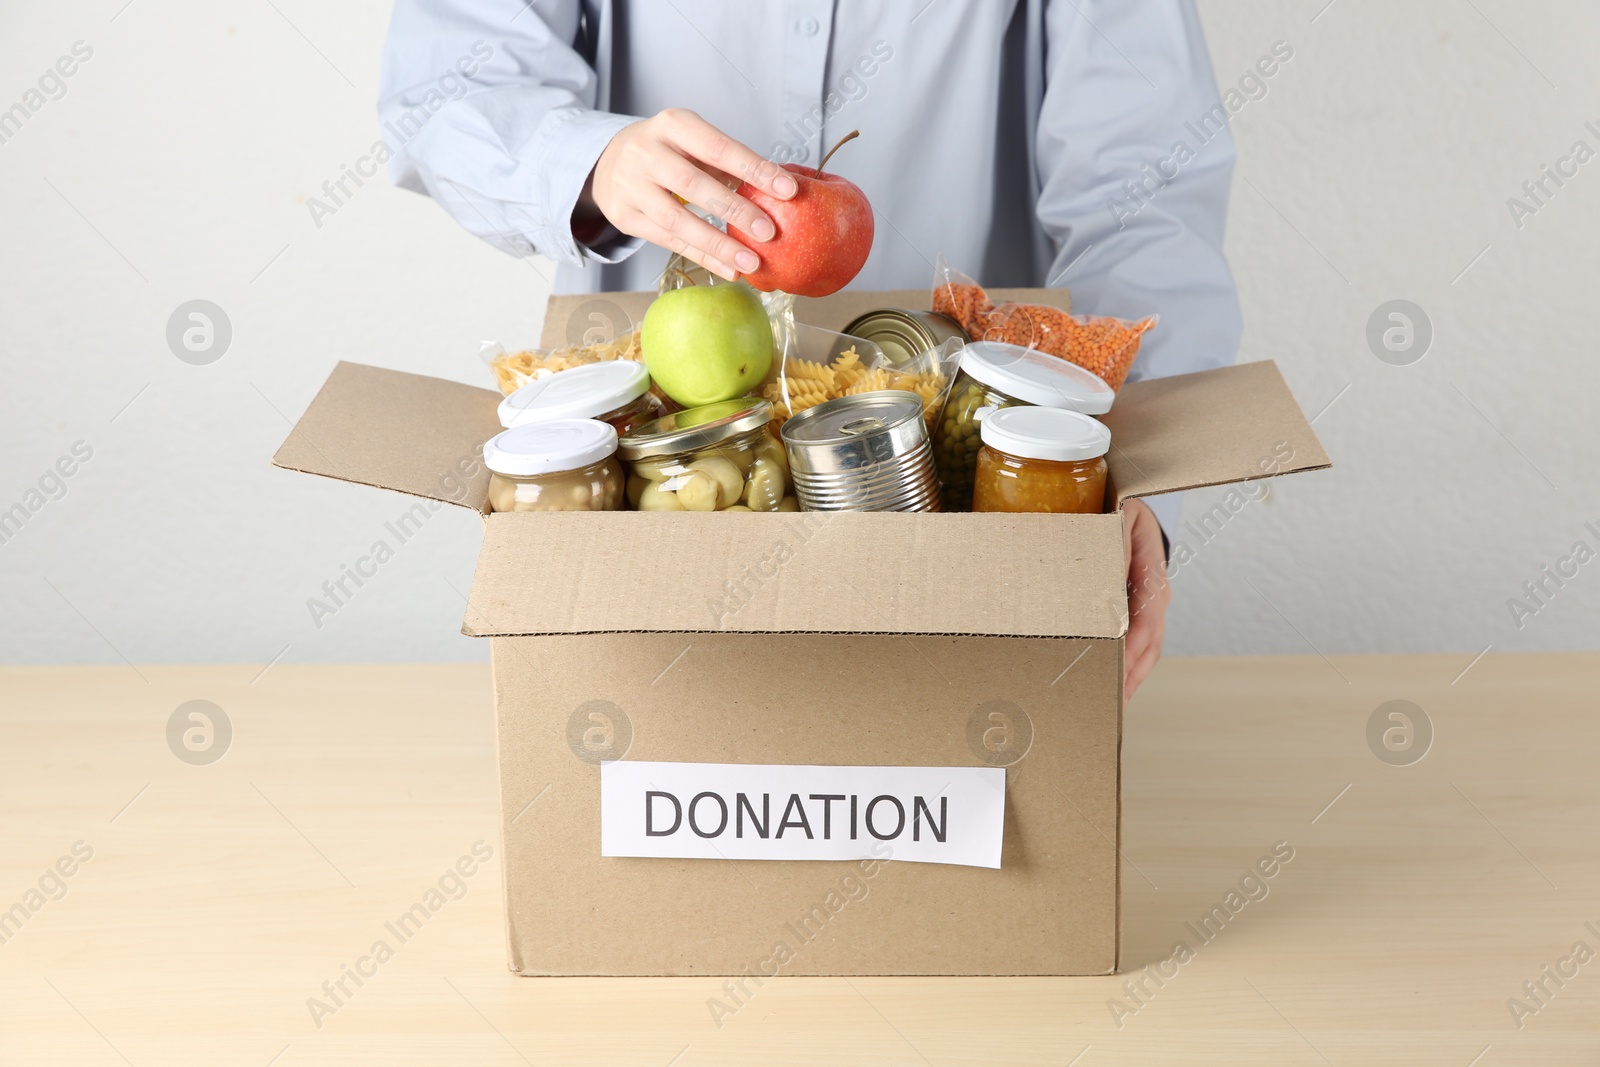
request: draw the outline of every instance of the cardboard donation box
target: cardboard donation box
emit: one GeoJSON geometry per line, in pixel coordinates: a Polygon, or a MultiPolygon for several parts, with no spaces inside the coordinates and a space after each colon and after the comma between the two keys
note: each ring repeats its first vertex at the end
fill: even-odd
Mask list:
{"type": "MultiPolygon", "coordinates": [[[[496,390],[341,362],[274,458],[276,465],[485,511],[484,539],[462,631],[492,641],[510,968],[525,975],[1054,975],[1111,973],[1118,965],[1121,704],[1127,608],[1121,504],[1132,498],[1326,467],[1329,459],[1270,361],[1124,386],[1110,414],[1108,515],[835,513],[487,513],[482,443],[498,431],[496,390]]],[[[927,292],[851,292],[796,303],[800,320],[835,331],[871,307],[928,308],[927,292]]],[[[552,341],[597,298],[639,322],[651,293],[552,298],[544,333],[552,341]]],[[[1000,289],[994,298],[1061,304],[1064,292],[1000,289]]]]}

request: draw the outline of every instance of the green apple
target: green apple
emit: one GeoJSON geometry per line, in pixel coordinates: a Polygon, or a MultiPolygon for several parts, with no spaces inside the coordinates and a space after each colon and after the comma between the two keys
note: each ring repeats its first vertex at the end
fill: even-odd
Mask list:
{"type": "Polygon", "coordinates": [[[743,396],[760,385],[769,371],[772,359],[773,340],[766,311],[756,293],[745,283],[688,286],[663,293],[648,308],[641,327],[641,354],[653,380],[668,397],[687,408],[743,396]]]}

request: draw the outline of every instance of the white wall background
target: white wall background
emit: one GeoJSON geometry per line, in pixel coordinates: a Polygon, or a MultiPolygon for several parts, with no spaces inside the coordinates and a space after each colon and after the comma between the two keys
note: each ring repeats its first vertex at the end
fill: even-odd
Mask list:
{"type": "MultiPolygon", "coordinates": [[[[0,660],[17,663],[482,659],[487,648],[456,634],[479,540],[476,516],[442,511],[335,616],[315,627],[305,602],[409,505],[404,498],[274,470],[266,462],[337,358],[348,357],[488,385],[477,342],[531,343],[538,335],[550,265],[511,260],[468,237],[428,200],[372,182],[317,228],[305,202],[373,143],[377,62],[388,6],[376,0],[331,5],[299,0],[100,0],[78,4],[9,4],[0,14],[0,109],[12,105],[79,39],[94,55],[0,150],[4,234],[0,268],[0,511],[19,501],[80,440],[94,455],[0,552],[0,660]],[[231,349],[211,366],[184,365],[166,348],[165,325],[175,306],[198,297],[219,303],[234,325],[231,349]]],[[[1179,574],[1168,651],[1188,654],[1447,651],[1600,648],[1600,563],[1589,565],[1519,630],[1505,602],[1581,539],[1600,549],[1600,479],[1595,472],[1600,374],[1593,352],[1600,161],[1589,163],[1518,229],[1505,201],[1580,138],[1600,150],[1596,63],[1600,8],[1574,0],[1528,8],[1511,0],[1202,2],[1219,82],[1232,84],[1280,39],[1296,53],[1234,121],[1241,156],[1228,243],[1248,323],[1242,359],[1276,358],[1309,413],[1338,468],[1278,483],[1267,501],[1248,505],[1179,574]],[[1364,341],[1368,315],[1392,297],[1421,304],[1436,333],[1427,357],[1405,368],[1380,363],[1364,341]]],[[[1221,494],[1196,492],[1186,502],[1191,517],[1221,494]]]]}

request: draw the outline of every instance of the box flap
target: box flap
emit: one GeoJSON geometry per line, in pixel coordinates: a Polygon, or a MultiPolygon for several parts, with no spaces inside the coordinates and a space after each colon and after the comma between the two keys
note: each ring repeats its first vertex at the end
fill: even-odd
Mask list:
{"type": "Polygon", "coordinates": [[[500,393],[442,379],[340,361],[273,458],[273,465],[478,509],[486,495],[488,473],[482,462],[482,444],[500,430],[496,409],[500,393]]]}
{"type": "Polygon", "coordinates": [[[1132,498],[1330,467],[1330,461],[1274,362],[1264,361],[1127,384],[1119,393],[1112,411],[1101,418],[1112,429],[1112,448],[1107,457],[1116,505],[1132,498]]]}
{"type": "MultiPolygon", "coordinates": [[[[639,324],[655,292],[613,292],[597,294],[559,294],[549,297],[540,342],[541,349],[559,347],[596,329],[606,339],[639,324]]],[[[864,312],[882,308],[928,310],[931,302],[931,289],[878,291],[847,289],[831,296],[818,298],[796,297],[795,316],[802,323],[837,332],[864,312]]],[[[994,302],[1016,301],[1048,305],[1070,311],[1070,295],[1067,289],[1000,288],[987,290],[994,302]]]]}
{"type": "Polygon", "coordinates": [[[484,542],[462,631],[471,637],[626,632],[771,632],[932,634],[1116,638],[1126,631],[1126,597],[1120,516],[856,513],[721,514],[637,512],[622,521],[605,513],[498,513],[487,516],[484,542]]]}

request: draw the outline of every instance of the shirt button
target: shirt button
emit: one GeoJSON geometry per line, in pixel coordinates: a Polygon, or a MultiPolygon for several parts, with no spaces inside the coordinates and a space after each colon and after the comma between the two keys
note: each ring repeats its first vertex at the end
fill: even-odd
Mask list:
{"type": "Polygon", "coordinates": [[[802,36],[809,37],[816,35],[820,29],[820,25],[816,19],[808,17],[799,22],[796,28],[802,36]]]}

